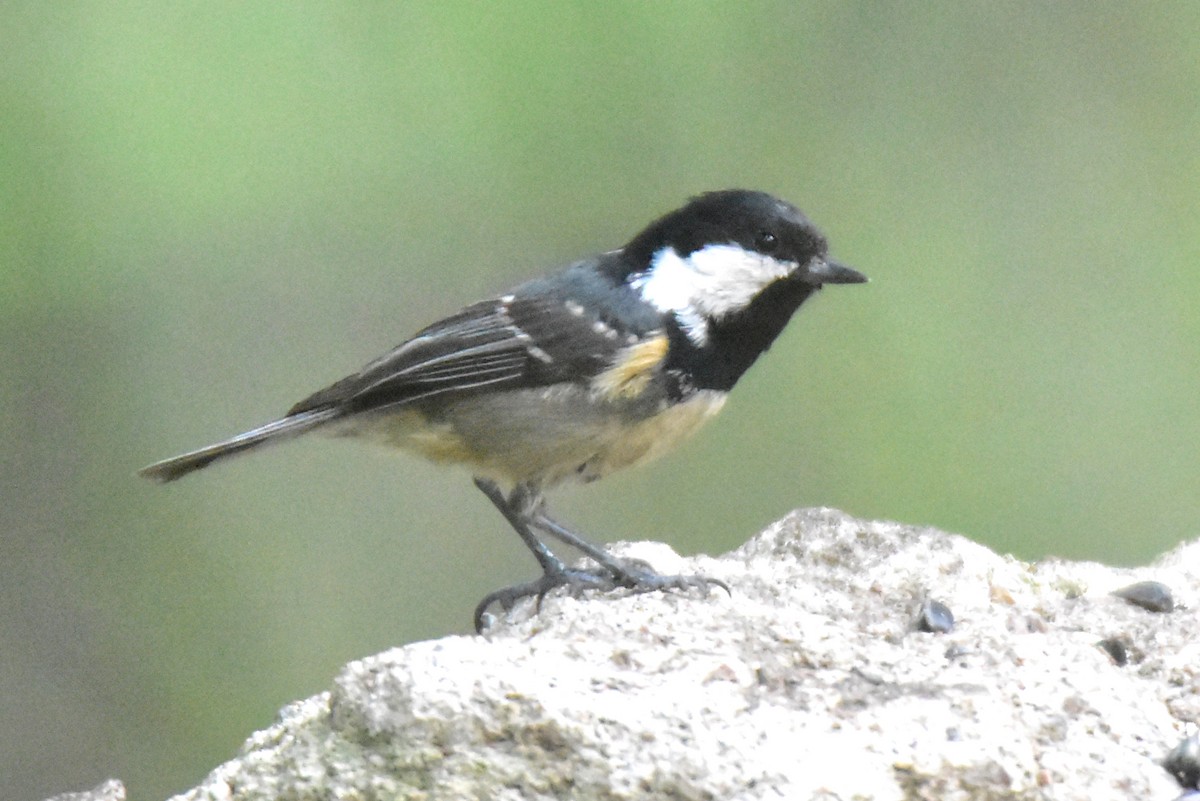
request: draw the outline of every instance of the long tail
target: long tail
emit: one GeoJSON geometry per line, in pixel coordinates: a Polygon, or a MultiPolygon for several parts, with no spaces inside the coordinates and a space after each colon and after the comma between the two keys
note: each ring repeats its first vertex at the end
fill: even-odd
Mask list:
{"type": "Polygon", "coordinates": [[[149,465],[138,472],[140,476],[162,483],[173,481],[218,460],[239,454],[269,442],[282,440],[299,435],[328,422],[340,414],[334,409],[327,408],[307,411],[288,416],[215,444],[149,465]]]}

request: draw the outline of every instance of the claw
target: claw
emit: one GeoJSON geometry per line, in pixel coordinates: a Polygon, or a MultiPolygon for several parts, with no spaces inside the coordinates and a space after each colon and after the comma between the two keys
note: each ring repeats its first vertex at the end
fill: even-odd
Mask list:
{"type": "Polygon", "coordinates": [[[635,584],[629,588],[636,594],[662,590],[685,590],[697,589],[701,591],[703,597],[707,597],[713,587],[717,587],[732,595],[730,588],[724,581],[699,574],[677,575],[663,575],[652,572],[639,574],[635,584]]]}
{"type": "Polygon", "coordinates": [[[605,572],[568,569],[545,573],[538,579],[491,592],[480,601],[474,612],[474,625],[477,633],[482,633],[485,621],[484,616],[492,605],[499,604],[505,613],[511,613],[517,602],[526,598],[536,598],[535,613],[540,614],[543,600],[552,591],[560,587],[569,587],[576,594],[585,589],[611,589],[615,586],[612,577],[605,572]]]}
{"type": "Polygon", "coordinates": [[[526,598],[535,598],[535,614],[540,614],[544,598],[555,589],[566,586],[575,598],[587,590],[609,591],[619,588],[629,590],[633,594],[672,590],[699,590],[705,598],[714,586],[731,593],[729,586],[722,580],[696,574],[682,575],[663,575],[656,572],[640,559],[637,563],[627,562],[620,576],[614,576],[606,570],[565,569],[560,572],[547,573],[533,581],[501,589],[488,594],[478,604],[474,613],[475,632],[481,633],[485,627],[485,616],[492,605],[499,604],[505,613],[511,612],[517,603],[526,598]]]}

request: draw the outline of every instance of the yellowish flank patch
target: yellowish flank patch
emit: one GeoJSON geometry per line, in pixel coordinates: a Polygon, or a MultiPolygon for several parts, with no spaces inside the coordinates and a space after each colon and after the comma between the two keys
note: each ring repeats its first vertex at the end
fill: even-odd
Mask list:
{"type": "Polygon", "coordinates": [[[636,397],[644,391],[667,355],[668,341],[665,335],[658,335],[621,349],[610,367],[595,378],[592,386],[602,396],[610,400],[631,399],[636,397]]]}

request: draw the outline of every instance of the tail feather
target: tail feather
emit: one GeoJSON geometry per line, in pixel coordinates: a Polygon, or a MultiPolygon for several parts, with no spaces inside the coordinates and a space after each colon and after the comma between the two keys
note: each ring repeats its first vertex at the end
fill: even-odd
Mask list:
{"type": "Polygon", "coordinates": [[[328,422],[338,416],[338,411],[327,408],[306,411],[277,420],[218,443],[154,463],[138,471],[139,476],[161,483],[173,481],[206,466],[215,461],[251,450],[269,442],[282,440],[299,435],[328,422]]]}

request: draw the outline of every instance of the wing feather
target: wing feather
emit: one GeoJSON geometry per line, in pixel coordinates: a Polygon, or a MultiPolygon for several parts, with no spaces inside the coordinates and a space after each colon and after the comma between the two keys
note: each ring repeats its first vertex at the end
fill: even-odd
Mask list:
{"type": "Polygon", "coordinates": [[[483,388],[543,386],[566,381],[586,382],[604,368],[620,346],[614,331],[579,313],[577,307],[558,298],[537,296],[521,298],[512,296],[475,304],[419,332],[416,336],[354,374],[318,392],[294,406],[289,415],[317,408],[342,407],[347,413],[410,403],[447,393],[470,394],[483,388]]]}

